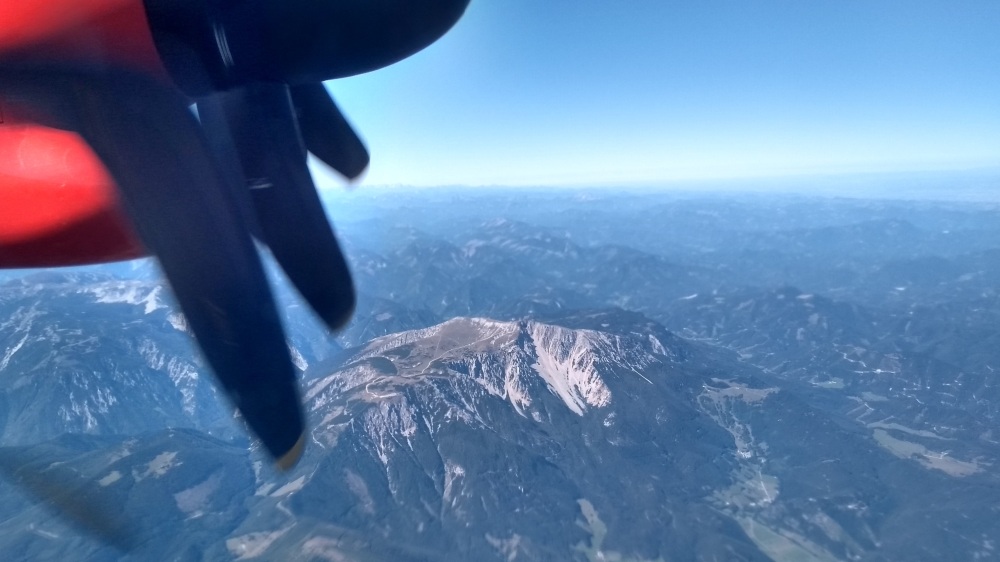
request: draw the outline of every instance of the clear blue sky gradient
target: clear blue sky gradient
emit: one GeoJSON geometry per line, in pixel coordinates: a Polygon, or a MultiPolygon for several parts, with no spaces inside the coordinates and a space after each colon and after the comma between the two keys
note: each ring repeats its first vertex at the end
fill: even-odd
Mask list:
{"type": "MultiPolygon", "coordinates": [[[[605,184],[711,178],[968,168],[1000,165],[1000,0],[785,0],[668,0],[474,0],[462,21],[443,40],[393,67],[327,84],[372,151],[372,165],[362,185],[512,185],[605,184]]],[[[318,179],[323,187],[343,183],[321,172],[318,179]]]]}

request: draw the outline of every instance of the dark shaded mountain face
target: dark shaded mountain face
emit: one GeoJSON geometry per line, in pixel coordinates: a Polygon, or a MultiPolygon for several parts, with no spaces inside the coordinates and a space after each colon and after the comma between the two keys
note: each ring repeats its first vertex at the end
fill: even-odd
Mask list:
{"type": "Polygon", "coordinates": [[[220,537],[248,517],[246,496],[253,491],[254,473],[244,446],[218,440],[196,431],[179,429],[137,434],[129,437],[100,437],[69,435],[31,446],[0,449],[6,475],[0,490],[4,495],[0,540],[7,558],[13,560],[42,560],[61,559],[118,560],[128,551],[130,559],[198,560],[228,558],[220,537]],[[106,543],[80,531],[90,525],[104,528],[106,543]],[[78,512],[76,521],[57,513],[78,512]],[[41,492],[25,482],[41,483],[41,492]]]}
{"type": "Polygon", "coordinates": [[[1000,556],[1000,503],[996,325],[1000,311],[994,290],[1000,212],[996,206],[767,197],[727,199],[593,193],[432,193],[336,202],[360,294],[357,316],[335,340],[325,333],[280,275],[275,276],[312,430],[306,456],[290,474],[275,474],[247,438],[205,371],[166,290],[145,265],[10,275],[0,289],[0,382],[4,446],[0,450],[0,549],[17,559],[320,560],[987,560],[1000,556]],[[81,509],[66,497],[86,498],[94,522],[58,515],[81,509]],[[100,524],[114,529],[116,540],[100,540],[80,528],[100,524]]]}
{"type": "Polygon", "coordinates": [[[668,324],[687,336],[716,343],[737,352],[742,359],[801,387],[800,393],[812,397],[812,402],[828,411],[851,418],[871,429],[875,438],[910,449],[929,466],[959,473],[982,470],[1000,454],[992,435],[999,421],[1000,381],[994,374],[996,324],[991,324],[990,300],[914,309],[902,315],[841,302],[789,288],[774,290],[744,290],[726,294],[696,295],[674,304],[668,324]],[[907,446],[888,439],[886,428],[906,433],[907,446]],[[938,450],[947,443],[947,454],[938,450]]]}

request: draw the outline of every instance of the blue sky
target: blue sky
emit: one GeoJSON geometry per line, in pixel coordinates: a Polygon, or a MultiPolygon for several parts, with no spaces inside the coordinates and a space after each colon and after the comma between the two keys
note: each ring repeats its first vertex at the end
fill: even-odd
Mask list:
{"type": "MultiPolygon", "coordinates": [[[[327,83],[371,150],[372,163],[362,185],[509,185],[608,184],[714,178],[971,168],[1000,165],[1000,0],[923,1],[919,0],[658,1],[646,0],[474,0],[462,21],[442,40],[408,60],[365,75],[327,83]]],[[[326,186],[340,182],[320,171],[319,184],[326,186]]]]}

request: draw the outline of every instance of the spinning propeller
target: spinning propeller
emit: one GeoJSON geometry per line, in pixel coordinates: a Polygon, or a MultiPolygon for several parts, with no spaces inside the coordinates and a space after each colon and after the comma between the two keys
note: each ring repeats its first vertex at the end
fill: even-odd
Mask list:
{"type": "Polygon", "coordinates": [[[434,42],[457,22],[470,0],[21,0],[0,1],[0,267],[57,266],[131,258],[148,251],[158,258],[191,329],[223,388],[279,466],[288,469],[301,455],[305,431],[295,373],[272,296],[254,240],[267,246],[303,297],[331,329],[342,327],[353,312],[355,294],[345,259],[325,215],[306,164],[308,151],[348,178],[356,178],[368,166],[368,151],[323,87],[322,81],[370,71],[401,60],[434,42]]]}

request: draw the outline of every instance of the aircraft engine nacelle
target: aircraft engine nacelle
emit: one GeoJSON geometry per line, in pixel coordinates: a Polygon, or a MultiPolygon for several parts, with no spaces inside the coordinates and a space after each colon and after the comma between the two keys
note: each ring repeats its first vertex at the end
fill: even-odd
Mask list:
{"type": "MultiPolygon", "coordinates": [[[[113,66],[138,71],[179,88],[192,99],[258,82],[306,84],[363,73],[392,64],[430,45],[455,24],[467,6],[466,0],[2,0],[0,12],[0,64],[35,64],[113,66]]],[[[0,267],[60,266],[130,259],[146,253],[126,214],[118,207],[115,182],[85,142],[75,133],[39,124],[18,97],[0,82],[0,267]]],[[[367,165],[367,154],[344,170],[352,178],[367,165]]]]}
{"type": "Polygon", "coordinates": [[[307,151],[350,180],[357,177],[369,166],[368,150],[334,103],[321,81],[365,72],[394,63],[432,44],[459,20],[469,0],[0,0],[0,267],[64,266],[155,255],[190,328],[224,391],[280,468],[296,463],[307,439],[295,370],[258,248],[264,245],[314,312],[333,331],[346,325],[357,299],[350,270],[318,195],[307,164],[307,151]]]}

